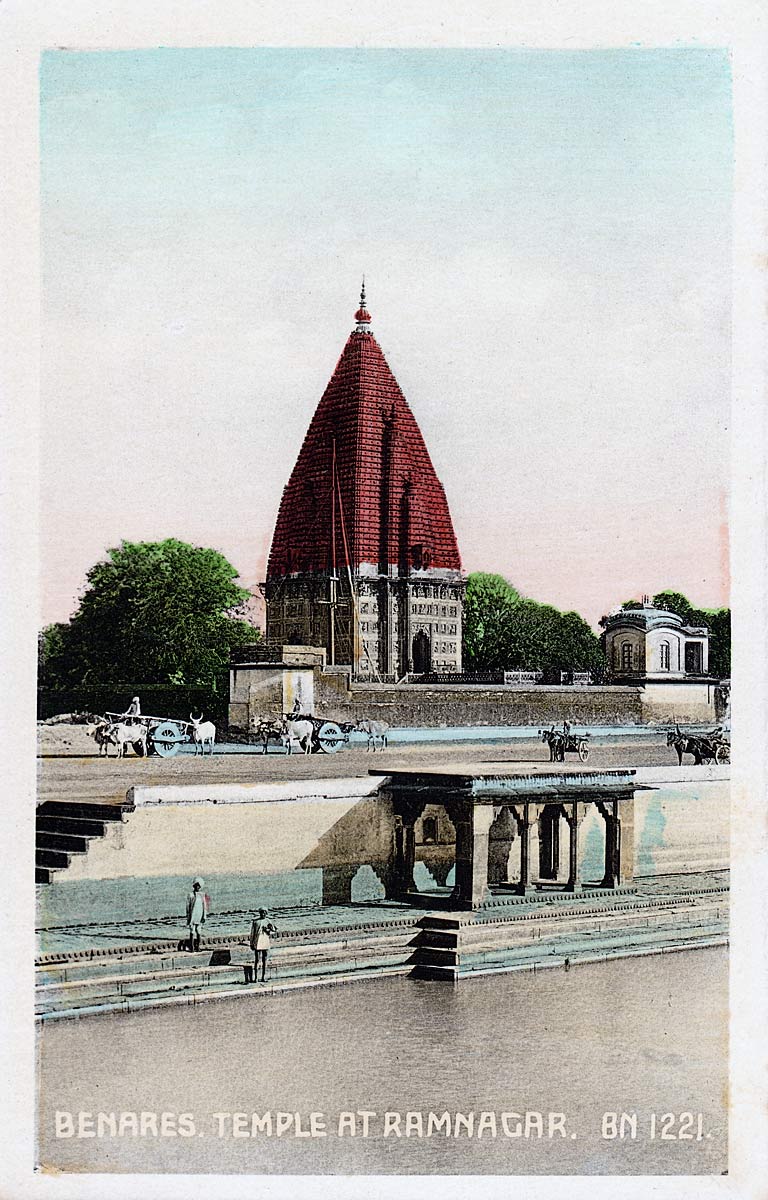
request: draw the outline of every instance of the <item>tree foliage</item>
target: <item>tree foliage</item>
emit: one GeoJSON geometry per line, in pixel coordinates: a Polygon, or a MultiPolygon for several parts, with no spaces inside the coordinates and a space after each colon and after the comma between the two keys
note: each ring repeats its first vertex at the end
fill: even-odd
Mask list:
{"type": "Polygon", "coordinates": [[[238,614],[251,594],[236,584],[237,571],[219,552],[168,539],[154,543],[123,542],[89,570],[79,609],[69,624],[49,625],[41,634],[41,681],[47,686],[66,686],[124,681],[209,685],[227,668],[230,646],[258,640],[258,631],[238,614]]]}
{"type": "Polygon", "coordinates": [[[604,663],[598,639],[584,620],[574,612],[563,613],[551,606],[524,598],[502,576],[483,573],[469,575],[464,615],[464,662],[467,670],[514,669],[532,670],[567,669],[599,671],[604,663]]]}

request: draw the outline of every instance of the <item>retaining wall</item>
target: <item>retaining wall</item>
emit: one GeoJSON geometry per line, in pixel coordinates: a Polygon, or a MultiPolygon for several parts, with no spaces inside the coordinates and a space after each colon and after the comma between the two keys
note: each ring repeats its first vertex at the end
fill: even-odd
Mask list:
{"type": "MultiPolygon", "coordinates": [[[[181,914],[192,876],[203,875],[216,912],[267,906],[304,906],[383,898],[383,878],[392,854],[395,821],[388,798],[376,794],[383,780],[375,778],[325,781],[320,795],[316,783],[196,786],[135,789],[136,808],[120,821],[110,822],[104,837],[92,839],[86,854],[74,856],[68,869],[39,890],[39,924],[44,927],[75,922],[165,917],[181,914]]],[[[728,769],[702,767],[699,782],[675,782],[676,768],[665,768],[649,780],[654,789],[636,792],[634,828],[636,876],[724,869],[728,864],[728,769]]],[[[447,819],[439,823],[438,844],[424,844],[421,822],[417,822],[416,884],[427,891],[439,877],[452,884],[453,832],[447,819]]],[[[602,876],[605,824],[590,806],[580,829],[581,874],[586,881],[602,876]]],[[[513,879],[519,870],[519,841],[516,837],[509,852],[508,872],[513,879]]],[[[561,838],[561,870],[567,875],[567,837],[564,829],[561,838]]],[[[536,871],[539,856],[534,826],[530,858],[536,871]]]]}

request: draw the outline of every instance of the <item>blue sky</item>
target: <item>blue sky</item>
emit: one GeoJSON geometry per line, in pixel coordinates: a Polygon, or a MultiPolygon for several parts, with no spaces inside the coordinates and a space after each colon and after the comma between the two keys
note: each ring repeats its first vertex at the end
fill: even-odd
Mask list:
{"type": "Polygon", "coordinates": [[[86,568],[119,538],[178,536],[224,549],[249,583],[261,578],[277,504],[315,406],[351,327],[361,272],[366,271],[373,328],[414,410],[448,495],[466,567],[501,571],[527,594],[595,617],[633,592],[672,585],[704,605],[727,598],[723,530],[727,486],[732,150],[729,61],[725,52],[701,49],[564,51],[167,49],[119,52],[45,52],[41,64],[41,168],[44,275],[44,571],[46,620],[67,617],[86,568]],[[86,506],[97,515],[84,526],[77,516],[86,506]]]}

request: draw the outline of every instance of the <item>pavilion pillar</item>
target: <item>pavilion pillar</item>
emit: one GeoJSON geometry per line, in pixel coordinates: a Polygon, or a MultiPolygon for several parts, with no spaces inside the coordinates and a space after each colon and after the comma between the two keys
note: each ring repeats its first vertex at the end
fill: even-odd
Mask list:
{"type": "Polygon", "coordinates": [[[608,799],[603,802],[598,801],[597,807],[605,822],[605,867],[601,887],[614,888],[634,877],[634,799],[621,802],[617,799],[608,799]]]}
{"type": "Polygon", "coordinates": [[[570,839],[569,852],[569,875],[565,890],[573,892],[582,891],[582,886],[578,869],[579,847],[578,830],[584,814],[582,805],[581,812],[578,801],[563,804],[563,809],[569,828],[570,839]]]}
{"type": "Polygon", "coordinates": [[[598,801],[597,807],[604,820],[605,826],[605,841],[604,874],[600,886],[606,888],[614,888],[618,886],[620,875],[620,825],[618,817],[618,801],[614,799],[609,799],[604,802],[598,801]]]}
{"type": "Polygon", "coordinates": [[[390,887],[392,892],[387,891],[387,898],[406,898],[409,892],[417,890],[414,877],[416,843],[415,838],[415,822],[424,810],[424,802],[406,800],[404,797],[394,797],[393,863],[390,887]]]}
{"type": "Polygon", "coordinates": [[[635,805],[634,793],[632,798],[624,800],[619,804],[617,821],[618,825],[619,865],[618,871],[620,883],[628,883],[634,879],[635,854],[635,833],[634,829],[635,805]]]}
{"type": "Polygon", "coordinates": [[[451,806],[450,815],[456,830],[456,881],[451,898],[464,907],[475,908],[481,905],[488,895],[488,860],[490,827],[494,818],[494,809],[492,805],[476,805],[470,797],[456,802],[451,806]]]}
{"type": "Polygon", "coordinates": [[[561,815],[560,806],[547,804],[544,808],[539,819],[539,875],[542,880],[556,881],[559,874],[560,852],[560,829],[561,815]]]}
{"type": "Polygon", "coordinates": [[[512,807],[512,812],[515,818],[520,842],[520,878],[516,891],[521,895],[531,894],[535,890],[531,881],[530,833],[531,829],[531,804],[526,801],[512,807]]]}

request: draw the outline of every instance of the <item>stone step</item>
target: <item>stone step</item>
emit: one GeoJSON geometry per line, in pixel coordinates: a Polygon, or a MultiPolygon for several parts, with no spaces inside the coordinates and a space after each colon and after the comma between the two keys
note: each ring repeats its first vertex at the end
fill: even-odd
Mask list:
{"type": "Polygon", "coordinates": [[[38,830],[36,834],[35,842],[37,849],[53,849],[66,850],[72,853],[85,853],[88,848],[88,838],[72,834],[51,832],[38,830]]]}
{"type": "Polygon", "coordinates": [[[460,975],[495,965],[500,969],[509,965],[555,957],[572,959],[600,953],[621,952],[627,954],[633,951],[663,946],[670,947],[680,943],[688,943],[700,940],[710,941],[715,937],[724,938],[727,934],[727,926],[719,922],[704,922],[700,925],[683,928],[671,928],[636,931],[630,938],[626,931],[579,938],[552,938],[535,945],[522,945],[479,954],[461,955],[460,975]]]}
{"type": "Polygon", "coordinates": [[[86,837],[103,836],[106,829],[106,823],[102,821],[49,814],[42,815],[38,814],[36,821],[36,832],[59,832],[63,834],[72,834],[86,837]]]}
{"type": "MultiPolygon", "coordinates": [[[[243,987],[245,980],[245,967],[252,968],[251,961],[220,965],[170,970],[85,979],[38,987],[36,1003],[38,1014],[115,1004],[130,998],[160,997],[185,992],[203,993],[207,990],[231,986],[243,987]]],[[[276,965],[270,958],[269,977],[272,982],[308,979],[359,972],[375,973],[384,970],[408,970],[409,951],[406,947],[397,952],[335,957],[331,959],[298,961],[276,965]]]]}
{"type": "Polygon", "coordinates": [[[67,852],[58,850],[36,848],[36,866],[52,868],[66,868],[69,864],[70,856],[67,852]]]}
{"type": "Polygon", "coordinates": [[[124,813],[135,811],[133,804],[112,804],[84,801],[65,801],[47,800],[37,808],[37,817],[67,817],[76,819],[110,821],[122,821],[124,813]]]}

